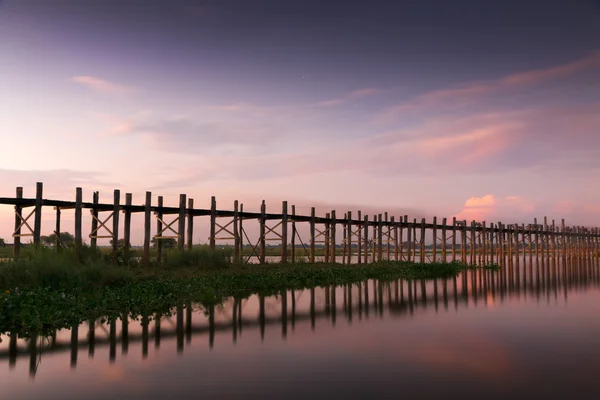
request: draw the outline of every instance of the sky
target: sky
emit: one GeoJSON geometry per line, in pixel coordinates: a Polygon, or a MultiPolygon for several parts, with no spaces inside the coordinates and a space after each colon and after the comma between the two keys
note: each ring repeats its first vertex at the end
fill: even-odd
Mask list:
{"type": "MultiPolygon", "coordinates": [[[[145,190],[165,197],[165,204],[177,206],[179,192],[194,198],[196,207],[209,208],[211,196],[217,196],[218,208],[231,209],[236,198],[249,210],[258,210],[263,198],[269,210],[278,211],[284,199],[305,214],[314,205],[319,216],[335,208],[339,216],[346,211],[389,212],[393,215],[530,223],[534,218],[565,219],[568,225],[600,226],[600,0],[568,0],[483,2],[474,0],[438,1],[392,1],[168,0],[0,0],[0,131],[4,150],[0,160],[0,197],[13,197],[16,186],[24,186],[25,197],[34,197],[36,181],[44,182],[44,198],[74,200],[75,187],[83,187],[85,201],[90,201],[94,190],[108,202],[114,189],[133,193],[134,204],[143,204],[145,190]]],[[[11,206],[0,206],[0,237],[10,237],[13,220],[11,206]]],[[[54,217],[45,211],[44,222],[54,217]]]]}

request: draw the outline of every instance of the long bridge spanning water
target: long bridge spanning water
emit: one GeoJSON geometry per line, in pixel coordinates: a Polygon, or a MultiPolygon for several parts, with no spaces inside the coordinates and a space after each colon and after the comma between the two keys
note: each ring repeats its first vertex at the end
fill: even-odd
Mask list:
{"type": "Polygon", "coordinates": [[[52,200],[43,198],[43,183],[36,183],[36,197],[30,198],[23,197],[23,187],[16,187],[16,197],[0,197],[0,204],[15,206],[13,257],[19,257],[22,237],[31,236],[35,245],[40,245],[42,225],[42,210],[51,206],[56,216],[54,232],[57,238],[56,248],[60,250],[61,210],[75,210],[74,231],[76,246],[83,244],[82,212],[87,208],[92,216],[89,236],[91,248],[97,247],[97,239],[111,239],[113,256],[116,261],[121,238],[128,249],[131,245],[131,215],[137,212],[144,215],[144,236],[142,262],[150,263],[150,247],[153,239],[157,240],[157,261],[161,260],[161,239],[176,239],[179,250],[193,249],[194,225],[199,217],[207,217],[210,227],[209,246],[214,249],[218,240],[233,243],[235,261],[266,263],[267,259],[267,242],[278,244],[281,262],[296,261],[298,256],[310,261],[338,262],[341,250],[341,262],[346,264],[385,260],[429,262],[458,260],[471,264],[497,263],[503,265],[521,260],[568,258],[599,259],[600,255],[600,228],[565,225],[564,219],[558,224],[543,217],[543,223],[513,224],[459,220],[434,217],[432,221],[410,219],[407,215],[395,217],[386,213],[370,216],[348,211],[342,214],[332,210],[323,216],[317,216],[314,206],[310,215],[296,215],[295,206],[283,201],[280,213],[268,213],[264,200],[259,212],[248,212],[235,200],[232,210],[217,209],[216,199],[212,196],[210,209],[194,208],[194,200],[181,193],[178,207],[165,206],[161,195],[154,206],[152,192],[146,192],[144,205],[132,204],[132,193],[126,193],[124,204],[119,190],[114,190],[112,203],[99,203],[99,192],[93,192],[92,202],[84,202],[82,188],[75,188],[75,201],[52,200]],[[258,224],[258,239],[251,242],[247,230],[249,224],[258,224]],[[308,236],[304,242],[299,231],[299,224],[308,224],[308,236]],[[323,247],[323,256],[318,258],[316,246],[323,247]],[[244,254],[244,248],[250,248],[250,254],[244,254]]]}

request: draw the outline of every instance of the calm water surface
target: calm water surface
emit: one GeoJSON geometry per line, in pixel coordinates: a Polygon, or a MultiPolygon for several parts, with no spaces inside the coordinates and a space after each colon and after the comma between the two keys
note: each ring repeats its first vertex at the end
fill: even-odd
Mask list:
{"type": "Polygon", "coordinates": [[[595,262],[580,262],[567,265],[547,263],[508,268],[501,272],[465,273],[456,279],[432,281],[363,282],[355,285],[288,292],[277,297],[232,299],[211,311],[198,306],[179,309],[176,315],[142,327],[139,321],[82,324],[78,329],[59,331],[55,338],[11,342],[5,335],[0,346],[0,399],[80,398],[91,399],[210,398],[354,398],[361,397],[384,398],[455,398],[541,398],[600,398],[600,270],[595,262]]]}

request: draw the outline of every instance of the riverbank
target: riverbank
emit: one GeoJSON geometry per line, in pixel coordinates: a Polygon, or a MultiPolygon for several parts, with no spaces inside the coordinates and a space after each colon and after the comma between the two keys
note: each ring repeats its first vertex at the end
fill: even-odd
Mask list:
{"type": "Polygon", "coordinates": [[[284,290],[298,290],[321,286],[331,286],[355,283],[370,279],[380,280],[449,278],[470,267],[460,263],[423,264],[404,262],[383,262],[350,266],[337,264],[292,264],[238,265],[228,264],[223,254],[201,252],[187,255],[167,255],[165,263],[144,267],[136,264],[114,265],[93,255],[68,252],[58,255],[40,251],[22,260],[0,264],[0,333],[17,332],[23,335],[33,332],[48,332],[73,326],[89,319],[151,316],[156,313],[167,315],[177,305],[196,303],[206,306],[218,304],[228,297],[245,298],[252,294],[272,295],[284,290]]]}

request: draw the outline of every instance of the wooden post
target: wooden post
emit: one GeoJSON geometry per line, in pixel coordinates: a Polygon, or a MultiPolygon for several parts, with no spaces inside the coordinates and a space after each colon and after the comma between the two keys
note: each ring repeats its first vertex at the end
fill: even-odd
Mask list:
{"type": "Polygon", "coordinates": [[[310,229],[310,249],[309,262],[311,263],[315,263],[315,225],[316,223],[315,218],[316,220],[315,213],[315,207],[311,207],[311,217],[309,231],[310,229]]]}
{"type": "Polygon", "coordinates": [[[407,216],[405,216],[405,222],[407,225],[407,261],[411,262],[412,260],[413,262],[412,255],[412,249],[413,245],[412,234],[412,226],[409,225],[407,221],[407,216]]]}
{"type": "Polygon", "coordinates": [[[398,225],[395,221],[395,217],[393,215],[391,218],[391,222],[393,230],[394,244],[394,259],[397,263],[399,260],[399,245],[398,238],[399,240],[398,233],[398,225]]]}
{"type": "Polygon", "coordinates": [[[433,263],[437,263],[437,217],[433,216],[433,224],[432,233],[433,237],[432,252],[432,257],[433,263]]]}
{"type": "Polygon", "coordinates": [[[180,194],[179,208],[178,229],[178,250],[182,252],[185,247],[185,227],[186,205],[186,194],[180,194]]]}
{"type": "Polygon", "coordinates": [[[555,221],[553,218],[552,223],[551,229],[552,233],[552,240],[551,244],[552,248],[552,256],[553,260],[556,259],[556,230],[555,221]]]}
{"type": "Polygon", "coordinates": [[[372,242],[373,244],[371,254],[372,252],[372,258],[373,262],[379,261],[377,257],[378,253],[378,225],[379,227],[378,220],[378,216],[374,214],[373,219],[372,230],[373,238],[372,242]]]}
{"type": "Polygon", "coordinates": [[[259,231],[260,236],[259,243],[260,248],[259,259],[260,264],[264,264],[266,260],[266,250],[265,246],[266,242],[265,238],[266,232],[265,228],[266,218],[266,204],[264,199],[261,204],[260,228],[260,233],[259,231]]]}
{"type": "Polygon", "coordinates": [[[463,220],[463,223],[461,231],[462,232],[461,243],[461,256],[462,262],[466,264],[467,262],[467,246],[466,248],[467,242],[467,229],[466,220],[463,220]]]}
{"type": "Polygon", "coordinates": [[[565,220],[563,219],[561,219],[561,244],[562,256],[563,258],[566,257],[566,241],[565,224],[565,220]]]}
{"type": "Polygon", "coordinates": [[[446,244],[446,239],[447,241],[446,234],[446,218],[442,218],[442,262],[448,262],[446,244]]]}
{"type": "Polygon", "coordinates": [[[33,240],[36,247],[40,247],[41,235],[41,218],[42,214],[43,194],[43,183],[37,181],[36,188],[35,215],[34,224],[34,233],[33,240]]]}
{"type": "Polygon", "coordinates": [[[362,238],[363,232],[363,225],[361,224],[362,220],[361,212],[359,209],[357,219],[358,222],[357,225],[358,238],[357,236],[357,260],[358,264],[362,264],[362,246],[363,242],[362,238]]]}
{"type": "MultiPolygon", "coordinates": [[[[93,207],[91,211],[92,217],[91,228],[92,232],[96,232],[96,230],[98,226],[98,220],[97,222],[98,214],[99,192],[95,191],[97,192],[93,192],[93,207]]],[[[94,238],[90,238],[90,246],[92,250],[96,249],[97,243],[97,238],[93,237],[94,238]]],[[[97,232],[92,235],[97,236],[97,232]]]]}
{"type": "Polygon", "coordinates": [[[549,247],[550,241],[549,227],[548,225],[546,216],[544,216],[544,233],[545,241],[544,239],[546,257],[547,261],[550,257],[550,245],[549,247]]]}
{"type": "Polygon", "coordinates": [[[539,231],[538,227],[537,218],[534,218],[535,232],[535,253],[536,261],[539,261],[539,231]]]}
{"type": "Polygon", "coordinates": [[[239,204],[238,200],[234,200],[234,205],[233,230],[234,236],[234,257],[235,263],[240,263],[240,256],[242,252],[240,241],[241,236],[239,230],[239,204]]]}
{"type": "Polygon", "coordinates": [[[82,246],[82,188],[78,187],[76,189],[75,213],[75,228],[74,226],[75,234],[75,244],[78,251],[82,246]]]}
{"type": "Polygon", "coordinates": [[[390,230],[390,226],[388,222],[388,213],[386,212],[385,211],[384,216],[385,227],[387,231],[386,238],[386,261],[390,260],[391,251],[390,246],[390,238],[391,234],[390,230]]]}
{"type": "Polygon", "coordinates": [[[425,263],[425,236],[426,234],[425,229],[426,219],[422,218],[421,222],[420,243],[420,263],[425,263]]]}
{"type": "Polygon", "coordinates": [[[325,217],[327,221],[325,224],[324,245],[324,262],[327,263],[329,262],[330,252],[330,213],[326,213],[325,217]]]}
{"type": "Polygon", "coordinates": [[[150,252],[151,230],[151,201],[152,197],[151,192],[147,191],[145,196],[144,213],[144,240],[143,259],[143,263],[148,266],[150,262],[150,252]]]}
{"type": "Polygon", "coordinates": [[[348,258],[347,263],[349,266],[352,262],[351,263],[352,255],[352,215],[351,211],[348,211],[347,216],[347,227],[346,242],[348,250],[348,258]]]}
{"type": "Polygon", "coordinates": [[[348,211],[348,213],[346,216],[346,245],[348,248],[348,265],[352,264],[352,211],[348,211]]]}
{"type": "Polygon", "coordinates": [[[295,263],[296,259],[295,254],[296,256],[296,245],[295,240],[297,233],[296,234],[295,213],[295,205],[291,206],[292,217],[292,221],[291,223],[292,227],[291,248],[291,257],[292,263],[295,263]]]}
{"type": "Polygon", "coordinates": [[[209,245],[211,250],[215,250],[215,246],[216,242],[215,240],[216,224],[216,200],[215,196],[212,196],[211,199],[210,223],[210,234],[209,245]]]}
{"type": "Polygon", "coordinates": [[[476,264],[475,254],[476,250],[476,224],[474,220],[473,220],[471,224],[471,230],[470,251],[470,261],[472,265],[476,264]]]}
{"type": "Polygon", "coordinates": [[[347,241],[347,223],[346,225],[347,217],[347,213],[345,213],[343,218],[342,227],[342,264],[345,265],[346,263],[347,241]]]}
{"type": "Polygon", "coordinates": [[[282,201],[282,216],[281,237],[282,241],[281,258],[281,263],[287,263],[287,255],[288,225],[288,210],[287,201],[282,201]]]}
{"type": "MultiPolygon", "coordinates": [[[[20,244],[21,242],[20,237],[21,231],[20,224],[21,226],[22,209],[22,205],[18,204],[15,207],[15,229],[13,237],[13,257],[15,260],[19,258],[20,252],[20,244]]],[[[16,196],[17,202],[23,198],[23,187],[16,187],[16,196]]]]}
{"type": "MultiPolygon", "coordinates": [[[[161,221],[163,217],[163,210],[162,212],[163,204],[163,196],[158,196],[157,203],[157,209],[158,209],[156,213],[158,218],[157,221],[157,236],[162,236],[161,230],[163,229],[162,225],[163,225],[161,221]]],[[[157,237],[156,239],[157,257],[157,262],[162,262],[162,240],[157,237]]]]}
{"type": "Polygon", "coordinates": [[[364,218],[363,226],[364,236],[364,263],[367,264],[368,262],[369,244],[368,223],[368,215],[365,215],[364,218]]]}
{"type": "MultiPolygon", "coordinates": [[[[188,199],[187,222],[187,247],[189,251],[191,251],[193,247],[193,229],[194,217],[192,213],[193,213],[194,205],[194,200],[191,198],[188,199]]],[[[234,229],[236,228],[234,225],[234,229]]],[[[235,225],[235,220],[234,223],[235,225]]]]}
{"type": "Polygon", "coordinates": [[[61,211],[60,207],[55,207],[56,213],[56,225],[55,229],[56,239],[55,244],[57,252],[60,252],[62,247],[61,244],[60,236],[61,228],[61,220],[60,222],[61,216],[61,211]]]}
{"type": "Polygon", "coordinates": [[[383,260],[383,221],[382,214],[378,214],[377,219],[378,217],[377,224],[377,248],[378,246],[377,253],[377,261],[380,262],[383,260]]]}
{"type": "Polygon", "coordinates": [[[413,220],[413,224],[412,228],[413,232],[412,233],[413,237],[413,241],[412,245],[413,249],[413,260],[416,262],[417,240],[417,232],[416,234],[417,221],[415,217],[413,220]]]}
{"type": "Polygon", "coordinates": [[[456,219],[457,218],[453,217],[452,226],[452,261],[453,263],[456,259],[456,219]]]}
{"type": "Polygon", "coordinates": [[[336,263],[336,226],[337,222],[336,218],[336,214],[335,210],[331,210],[331,233],[330,237],[331,241],[331,260],[330,262],[334,264],[336,263]]]}
{"type": "MultiPolygon", "coordinates": [[[[239,207],[239,219],[238,217],[239,223],[239,246],[240,262],[244,262],[244,251],[243,253],[244,245],[244,240],[243,219],[244,221],[243,214],[243,204],[240,204],[239,207]]],[[[241,310],[241,305],[240,308],[241,310]]]]}
{"type": "Polygon", "coordinates": [[[490,231],[489,245],[490,249],[490,263],[493,264],[494,264],[494,258],[495,260],[494,253],[495,249],[494,248],[494,237],[495,233],[494,224],[492,223],[490,223],[489,231],[490,231]]]}
{"type": "Polygon", "coordinates": [[[120,190],[116,189],[114,191],[113,218],[113,235],[112,239],[113,261],[114,263],[118,263],[118,254],[119,222],[120,200],[120,190]]]}
{"type": "Polygon", "coordinates": [[[406,222],[406,218],[403,219],[403,217],[399,215],[399,251],[400,261],[404,261],[404,253],[403,246],[404,236],[403,234],[404,230],[404,226],[406,222]]]}
{"type": "Polygon", "coordinates": [[[126,207],[124,211],[124,233],[125,251],[128,252],[131,246],[131,210],[130,208],[132,204],[132,193],[126,193],[126,207]]]}

